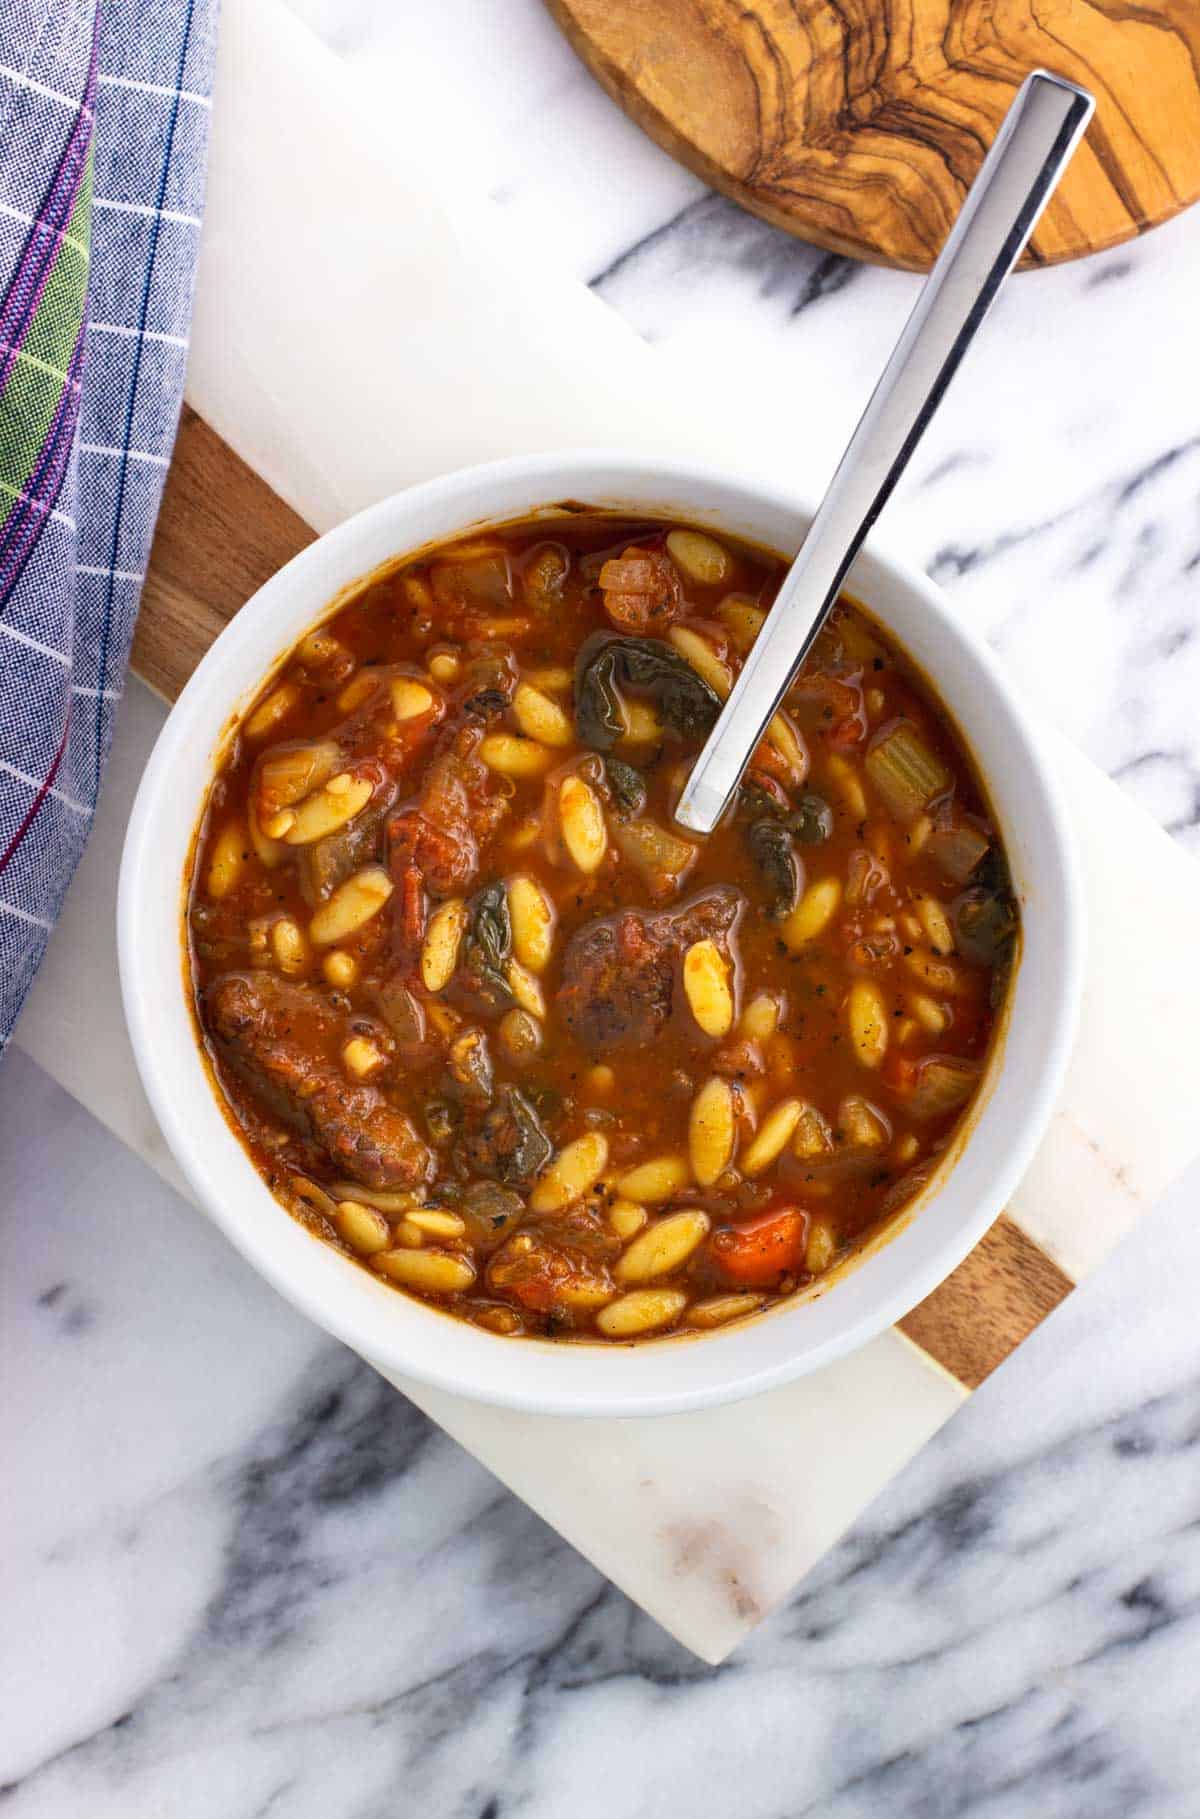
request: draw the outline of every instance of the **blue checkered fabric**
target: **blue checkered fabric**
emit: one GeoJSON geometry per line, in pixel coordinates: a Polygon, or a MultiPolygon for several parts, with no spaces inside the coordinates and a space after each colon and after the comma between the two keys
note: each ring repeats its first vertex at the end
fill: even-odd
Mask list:
{"type": "Polygon", "coordinates": [[[6,1042],[42,954],[93,818],[181,399],[202,204],[216,24],[216,0],[6,0],[0,7],[0,1048],[6,1042]]]}

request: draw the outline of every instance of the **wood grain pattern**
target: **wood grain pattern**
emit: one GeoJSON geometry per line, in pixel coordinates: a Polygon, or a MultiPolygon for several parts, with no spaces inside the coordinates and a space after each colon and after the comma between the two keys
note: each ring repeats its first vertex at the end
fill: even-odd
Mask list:
{"type": "Polygon", "coordinates": [[[1075,1284],[1009,1217],[1002,1216],[952,1275],[935,1292],[898,1323],[903,1332],[968,1388],[975,1389],[1071,1291],[1075,1284]]]}
{"type": "MultiPolygon", "coordinates": [[[[213,639],[259,586],[314,537],[310,528],[191,411],[185,411],[162,504],[133,647],[133,669],[159,693],[173,701],[213,639]]],[[[1010,1219],[1002,1217],[958,1270],[900,1324],[906,1335],[968,1388],[975,1388],[1071,1290],[1072,1282],[1010,1219]]]]}
{"type": "Polygon", "coordinates": [[[316,534],[191,409],[185,406],[165,487],[132,648],[131,666],[156,692],[173,701],[208,647],[241,605],[316,534]]]}
{"type": "Polygon", "coordinates": [[[1054,263],[1110,247],[1164,221],[1200,197],[1200,4],[1192,0],[922,0],[545,0],[577,52],[622,108],[668,151],[714,186],[774,224],[840,254],[915,270],[930,267],[1021,79],[1037,66],[1073,78],[1097,96],[1097,113],[1031,243],[1025,264],[1054,263]]]}

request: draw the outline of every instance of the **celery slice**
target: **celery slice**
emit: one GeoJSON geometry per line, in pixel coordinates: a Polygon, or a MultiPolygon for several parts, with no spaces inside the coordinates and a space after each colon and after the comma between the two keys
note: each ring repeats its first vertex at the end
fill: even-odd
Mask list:
{"type": "Polygon", "coordinates": [[[933,800],[947,791],[953,780],[946,768],[920,737],[909,722],[900,720],[869,751],[865,761],[865,768],[869,779],[886,806],[898,819],[910,822],[916,820],[933,800]]]}

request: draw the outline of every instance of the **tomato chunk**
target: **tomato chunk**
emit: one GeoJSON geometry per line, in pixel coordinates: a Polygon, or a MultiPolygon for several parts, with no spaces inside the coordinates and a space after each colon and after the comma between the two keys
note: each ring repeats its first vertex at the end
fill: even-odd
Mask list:
{"type": "Polygon", "coordinates": [[[909,1098],[915,1090],[918,1079],[918,1069],[915,1061],[894,1051],[887,1056],[880,1073],[880,1077],[883,1083],[901,1098],[909,1098]]]}
{"type": "Polygon", "coordinates": [[[806,1240],[807,1214],[795,1206],[783,1205],[772,1208],[737,1226],[723,1226],[714,1233],[710,1241],[710,1253],[721,1272],[731,1283],[750,1288],[771,1288],[785,1275],[797,1272],[802,1268],[806,1240]]]}

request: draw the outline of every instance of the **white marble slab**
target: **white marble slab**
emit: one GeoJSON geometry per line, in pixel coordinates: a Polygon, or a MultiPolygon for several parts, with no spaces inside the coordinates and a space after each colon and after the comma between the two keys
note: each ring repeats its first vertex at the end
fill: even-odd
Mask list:
{"type": "Polygon", "coordinates": [[[17,1050],[0,1070],[0,1352],[4,1546],[0,1551],[0,1800],[7,1819],[486,1819],[642,1819],[730,1813],[762,1819],[1193,1819],[1199,1759],[1194,1720],[1200,1571],[1195,1464],[1200,1398],[1194,1301],[1200,1278],[1200,1169],[947,1426],[726,1665],[708,1669],[673,1641],[402,1396],[284,1305],[222,1239],[17,1050]]]}
{"type": "MultiPolygon", "coordinates": [[[[724,1669],[703,1670],[371,1372],[288,1311],[208,1226],[15,1052],[0,1069],[0,1418],[5,1475],[0,1644],[0,1784],[13,1819],[362,1818],[411,1810],[489,1818],[735,1811],[755,1819],[987,1815],[989,1819],[1194,1819],[1200,1763],[1193,1720],[1200,1541],[1194,1507],[1200,1175],[1189,1179],[940,1434],[724,1669]]],[[[1198,405],[1191,305],[1200,281],[1200,218],[1195,214],[1098,260],[1015,282],[927,440],[916,476],[889,508],[889,529],[947,586],[1051,718],[1184,845],[1200,852],[1198,405]]],[[[652,344],[695,411],[753,410],[772,427],[745,450],[819,486],[914,292],[912,279],[830,261],[709,197],[612,109],[557,37],[539,0],[440,0],[436,9],[357,0],[302,0],[352,74],[362,112],[416,125],[441,169],[489,191],[514,258],[557,312],[563,272],[582,278],[652,344]]],[[[103,970],[76,1000],[55,1056],[149,1142],[123,1072],[85,1064],[110,1053],[103,970]]],[[[1160,893],[1143,890],[1149,931],[1109,950],[1121,968],[1166,942],[1160,893]]],[[[1115,1044],[1100,1001],[1088,1059],[1099,1077],[1115,1044]]],[[[392,429],[403,462],[412,423],[401,410],[392,429]]],[[[1186,972],[1192,944],[1174,930],[1175,962],[1186,972]]],[[[146,726],[135,692],[125,722],[146,726]]],[[[1184,1055],[1180,1096],[1197,1075],[1184,1055]]]]}

